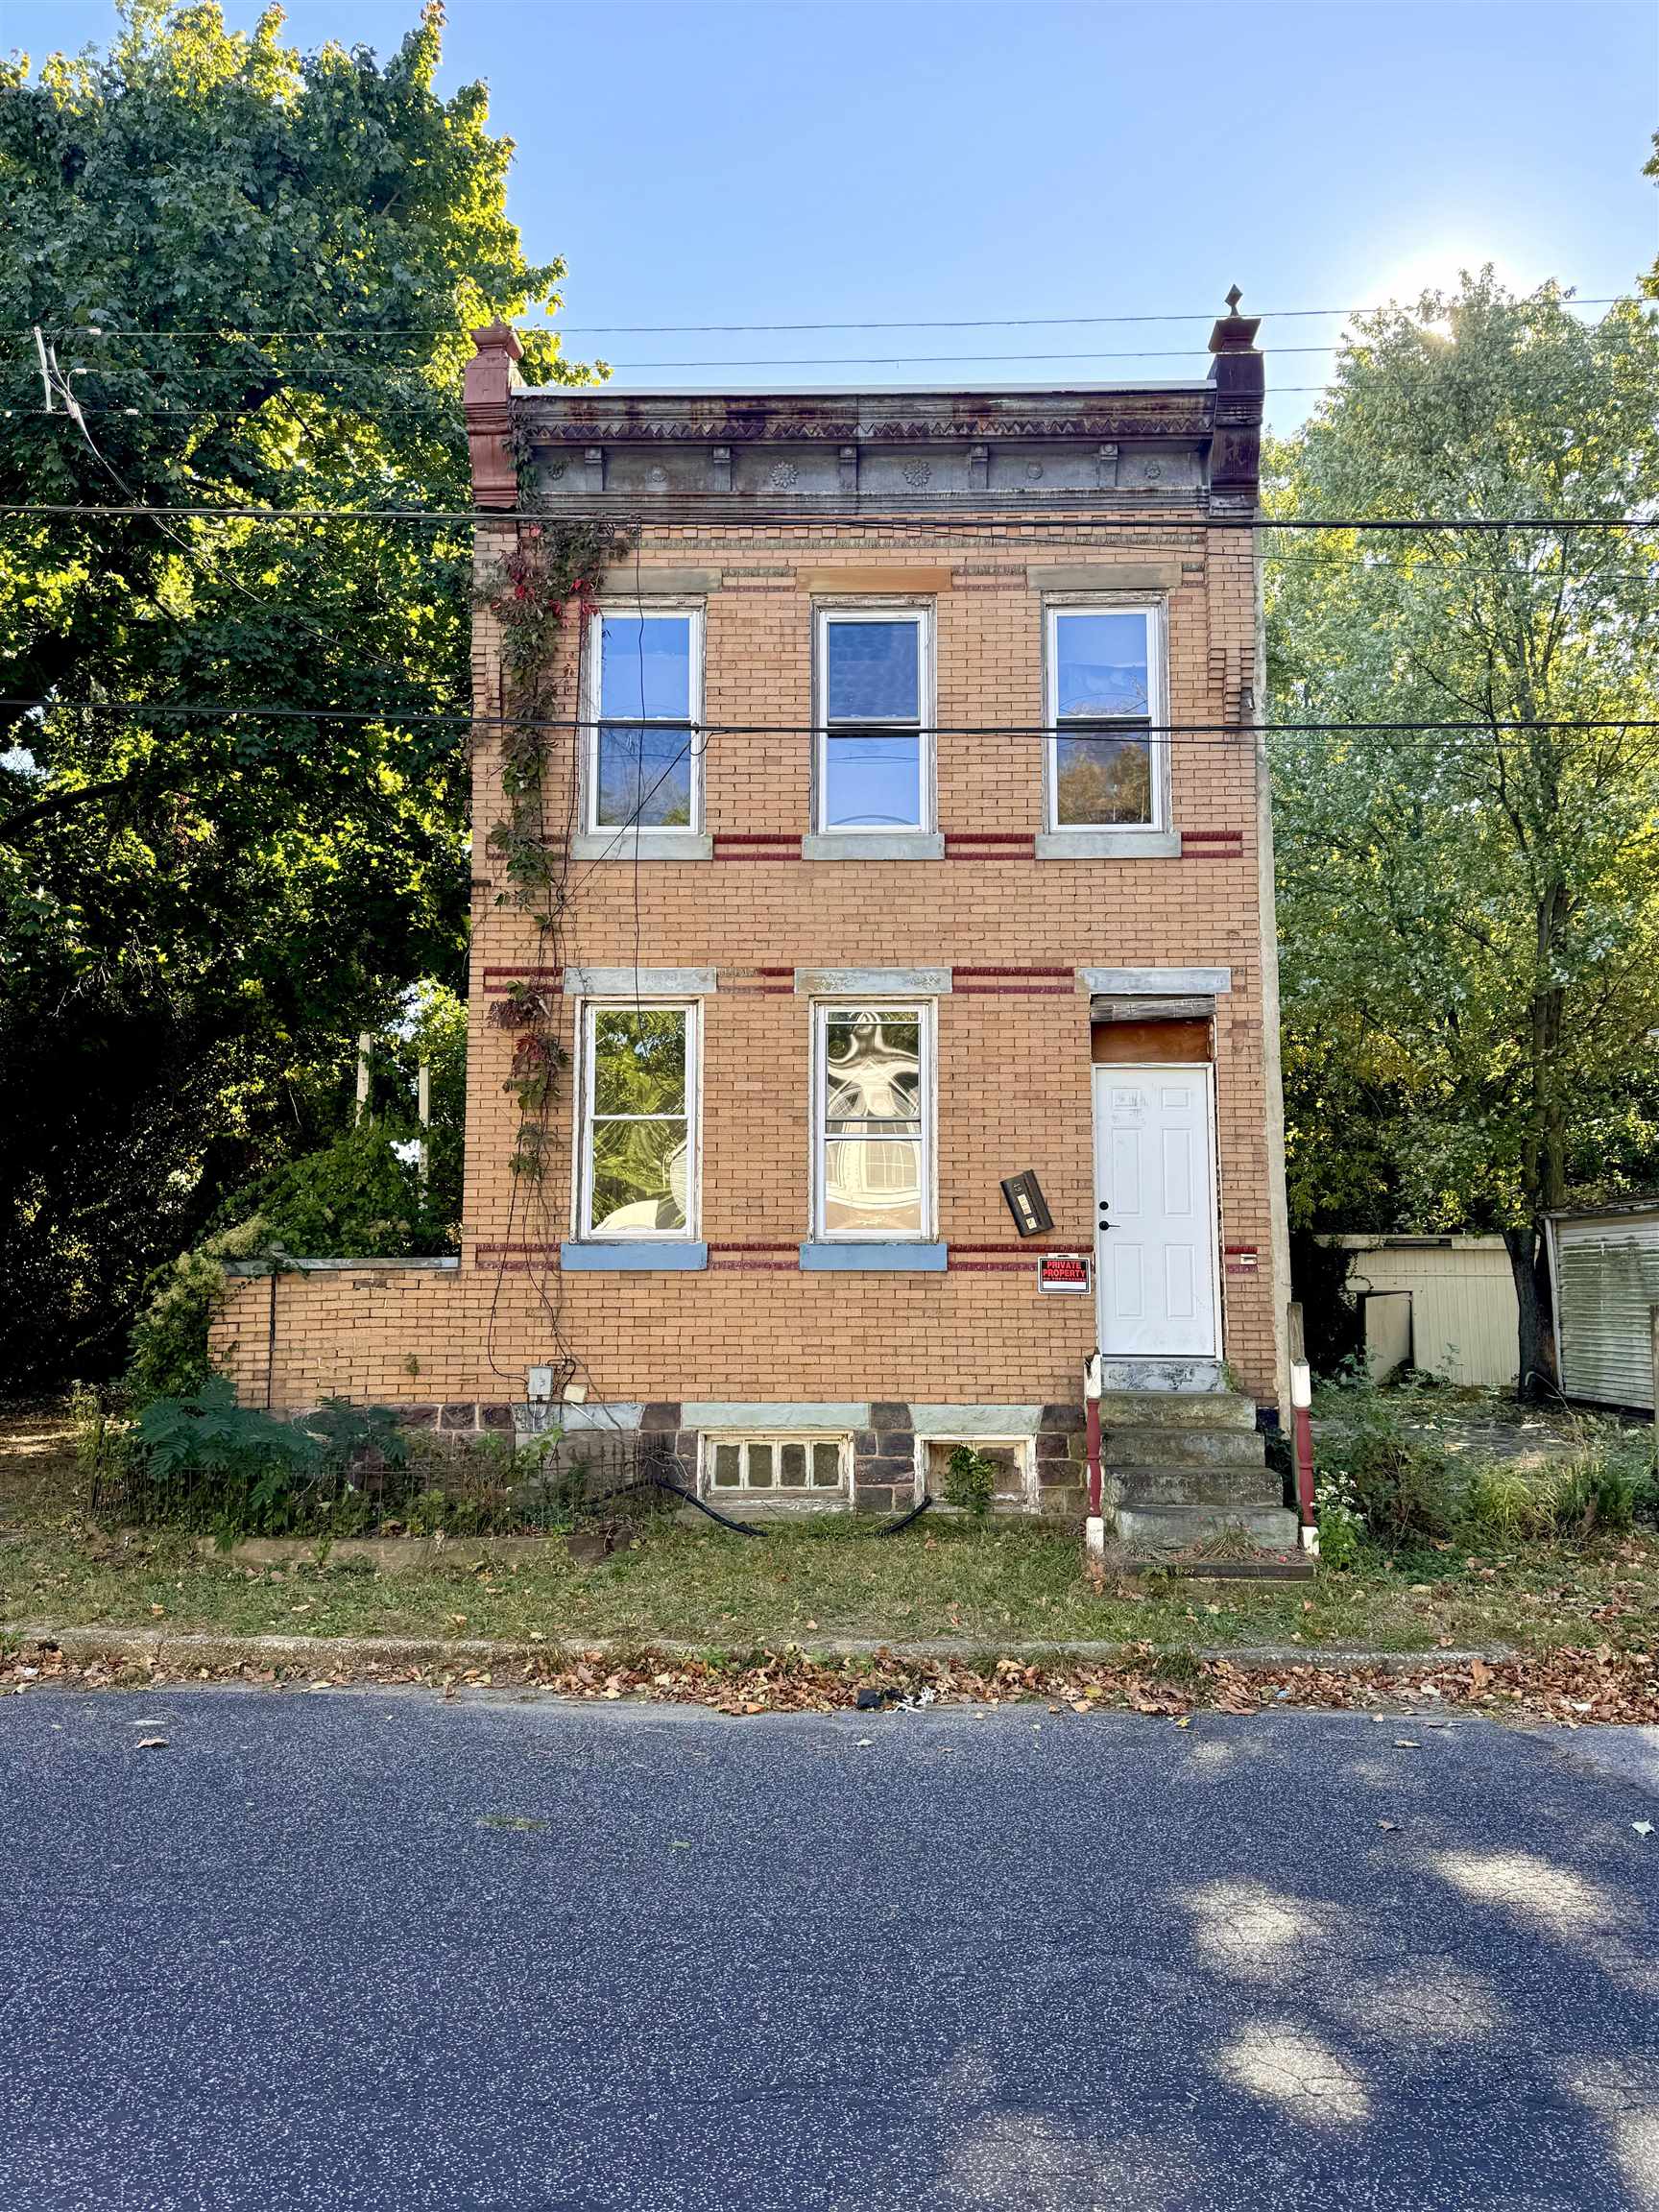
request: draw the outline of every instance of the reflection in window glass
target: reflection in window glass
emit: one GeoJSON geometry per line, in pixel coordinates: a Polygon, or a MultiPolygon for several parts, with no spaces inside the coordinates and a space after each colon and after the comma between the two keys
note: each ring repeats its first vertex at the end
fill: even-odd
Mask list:
{"type": "Polygon", "coordinates": [[[589,1199],[586,1228],[593,1234],[648,1235],[685,1233],[690,1220],[691,1135],[688,1112],[687,1046],[689,1016],[685,1008],[595,1009],[590,1014],[588,1148],[589,1199]]]}
{"type": "Polygon", "coordinates": [[[830,732],[826,740],[825,829],[912,829],[918,827],[921,817],[920,776],[920,735],[844,736],[830,732]]]}
{"type": "Polygon", "coordinates": [[[1052,699],[1056,727],[1052,755],[1054,819],[1060,827],[1146,825],[1154,819],[1150,658],[1154,630],[1151,611],[1144,609],[1056,612],[1052,618],[1052,699]]]}
{"type": "Polygon", "coordinates": [[[685,613],[634,617],[605,613],[601,619],[600,720],[691,721],[691,616],[685,613]]]}
{"type": "Polygon", "coordinates": [[[1059,613],[1055,618],[1057,708],[1059,717],[1147,717],[1149,713],[1147,653],[1148,617],[1145,609],[1104,613],[1059,613]]]}
{"type": "Polygon", "coordinates": [[[923,826],[925,803],[922,729],[922,616],[861,620],[830,614],[824,618],[823,637],[826,733],[823,757],[822,828],[831,830],[916,830],[923,826]]]}
{"type": "Polygon", "coordinates": [[[926,1228],[924,1171],[923,1018],[916,1008],[831,1008],[823,1016],[822,1085],[817,1118],[822,1153],[823,1234],[919,1238],[926,1228]]]}
{"type": "Polygon", "coordinates": [[[830,618],[827,622],[827,710],[830,722],[916,721],[920,719],[919,622],[912,618],[889,621],[830,618]]]}
{"type": "Polygon", "coordinates": [[[694,727],[696,719],[693,615],[684,613],[631,616],[606,613],[599,617],[598,727],[591,760],[593,828],[688,828],[694,826],[694,727]]]}
{"type": "Polygon", "coordinates": [[[689,827],[692,821],[692,743],[690,731],[608,725],[599,730],[595,827],[689,827]]]}
{"type": "Polygon", "coordinates": [[[1066,735],[1056,740],[1056,797],[1058,821],[1064,825],[1143,825],[1151,819],[1151,782],[1150,739],[1066,735]]]}

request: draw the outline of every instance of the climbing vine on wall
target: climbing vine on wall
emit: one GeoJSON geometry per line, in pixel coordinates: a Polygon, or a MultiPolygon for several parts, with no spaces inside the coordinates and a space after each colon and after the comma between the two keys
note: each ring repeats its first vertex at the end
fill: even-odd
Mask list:
{"type": "MultiPolygon", "coordinates": [[[[602,569],[632,544],[627,531],[610,520],[548,517],[520,526],[516,545],[480,577],[476,597],[498,625],[505,687],[498,746],[505,813],[489,833],[488,849],[500,859],[503,884],[495,902],[515,905],[532,918],[539,935],[538,980],[515,983],[491,1017],[516,1038],[507,1088],[520,1114],[511,1162],[515,1175],[540,1184],[546,1167],[548,1114],[569,1055],[558,1032],[558,993],[553,983],[569,893],[569,858],[578,745],[572,742],[565,816],[549,824],[555,748],[562,735],[577,740],[584,656],[602,569]],[[565,648],[573,628],[575,651],[565,648]]],[[[529,472],[529,457],[516,440],[521,481],[529,472]]],[[[523,486],[520,506],[533,504],[534,488],[523,486]]]]}

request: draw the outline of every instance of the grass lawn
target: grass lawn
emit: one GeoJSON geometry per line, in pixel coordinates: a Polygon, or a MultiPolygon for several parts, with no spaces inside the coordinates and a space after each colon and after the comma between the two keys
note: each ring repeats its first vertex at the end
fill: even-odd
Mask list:
{"type": "Polygon", "coordinates": [[[1587,1646],[1646,1647],[1659,1619],[1659,1538],[1651,1530],[1573,1544],[1530,1542],[1479,1554],[1454,1543],[1294,1584],[1203,1583],[1163,1575],[1111,1578],[1098,1593],[1085,1575],[1077,1534],[1038,1525],[973,1527],[929,1515],[889,1540],[847,1519],[788,1526],[756,1538],[654,1523],[636,1548],[581,1565],[553,1538],[532,1561],[380,1576],[354,1563],[303,1562],[274,1570],[246,1569],[220,1555],[203,1557],[188,1534],[104,1527],[87,1514],[61,1416],[13,1417],[0,1432],[0,1633],[22,1626],[132,1626],[255,1634],[544,1639],[550,1644],[672,1641],[730,1652],[854,1638],[903,1643],[945,1640],[969,1651],[1074,1644],[1354,1647],[1404,1651],[1512,1645],[1527,1651],[1587,1646]]]}

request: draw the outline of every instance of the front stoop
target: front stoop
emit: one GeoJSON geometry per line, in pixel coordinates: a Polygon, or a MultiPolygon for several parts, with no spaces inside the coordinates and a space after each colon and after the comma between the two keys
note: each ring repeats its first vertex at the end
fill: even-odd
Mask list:
{"type": "Polygon", "coordinates": [[[1297,1517],[1284,1505],[1280,1479],[1268,1470],[1252,1401],[1225,1390],[1204,1391],[1179,1386],[1166,1390],[1109,1391],[1101,1399],[1102,1456],[1118,1538],[1134,1556],[1183,1551],[1227,1534],[1240,1535],[1259,1550],[1292,1551],[1298,1544],[1297,1517]]]}

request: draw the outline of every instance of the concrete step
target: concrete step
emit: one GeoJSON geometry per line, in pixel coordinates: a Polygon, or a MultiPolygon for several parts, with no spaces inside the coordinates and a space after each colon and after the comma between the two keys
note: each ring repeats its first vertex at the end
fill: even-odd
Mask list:
{"type": "Polygon", "coordinates": [[[1295,1552],[1299,1543],[1296,1516],[1284,1506],[1253,1506],[1237,1510],[1204,1505],[1120,1505],[1114,1517],[1116,1536],[1134,1556],[1176,1552],[1204,1546],[1222,1534],[1241,1534],[1254,1548],[1273,1551],[1295,1552]]]}
{"type": "Polygon", "coordinates": [[[1253,1429],[1140,1424],[1132,1427],[1114,1424],[1103,1432],[1102,1453],[1107,1465],[1208,1465],[1261,1468],[1265,1462],[1263,1438],[1253,1429]]]}
{"type": "Polygon", "coordinates": [[[1199,1504],[1219,1509],[1235,1504],[1240,1507],[1276,1506],[1283,1503],[1283,1485],[1280,1478],[1260,1464],[1254,1468],[1187,1467],[1161,1464],[1125,1467],[1113,1465],[1105,1472],[1118,1501],[1131,1504],[1199,1504]]]}
{"type": "Polygon", "coordinates": [[[1159,1391],[1186,1393],[1223,1393],[1227,1388],[1223,1365],[1219,1359],[1186,1357],[1131,1357],[1108,1355],[1103,1357],[1102,1383],[1108,1390],[1159,1391]]]}
{"type": "Polygon", "coordinates": [[[1104,1391],[1100,1401],[1102,1427],[1152,1428],[1178,1427],[1240,1429],[1253,1431],[1257,1424],[1254,1401],[1237,1392],[1180,1393],[1166,1390],[1104,1391]]]}

